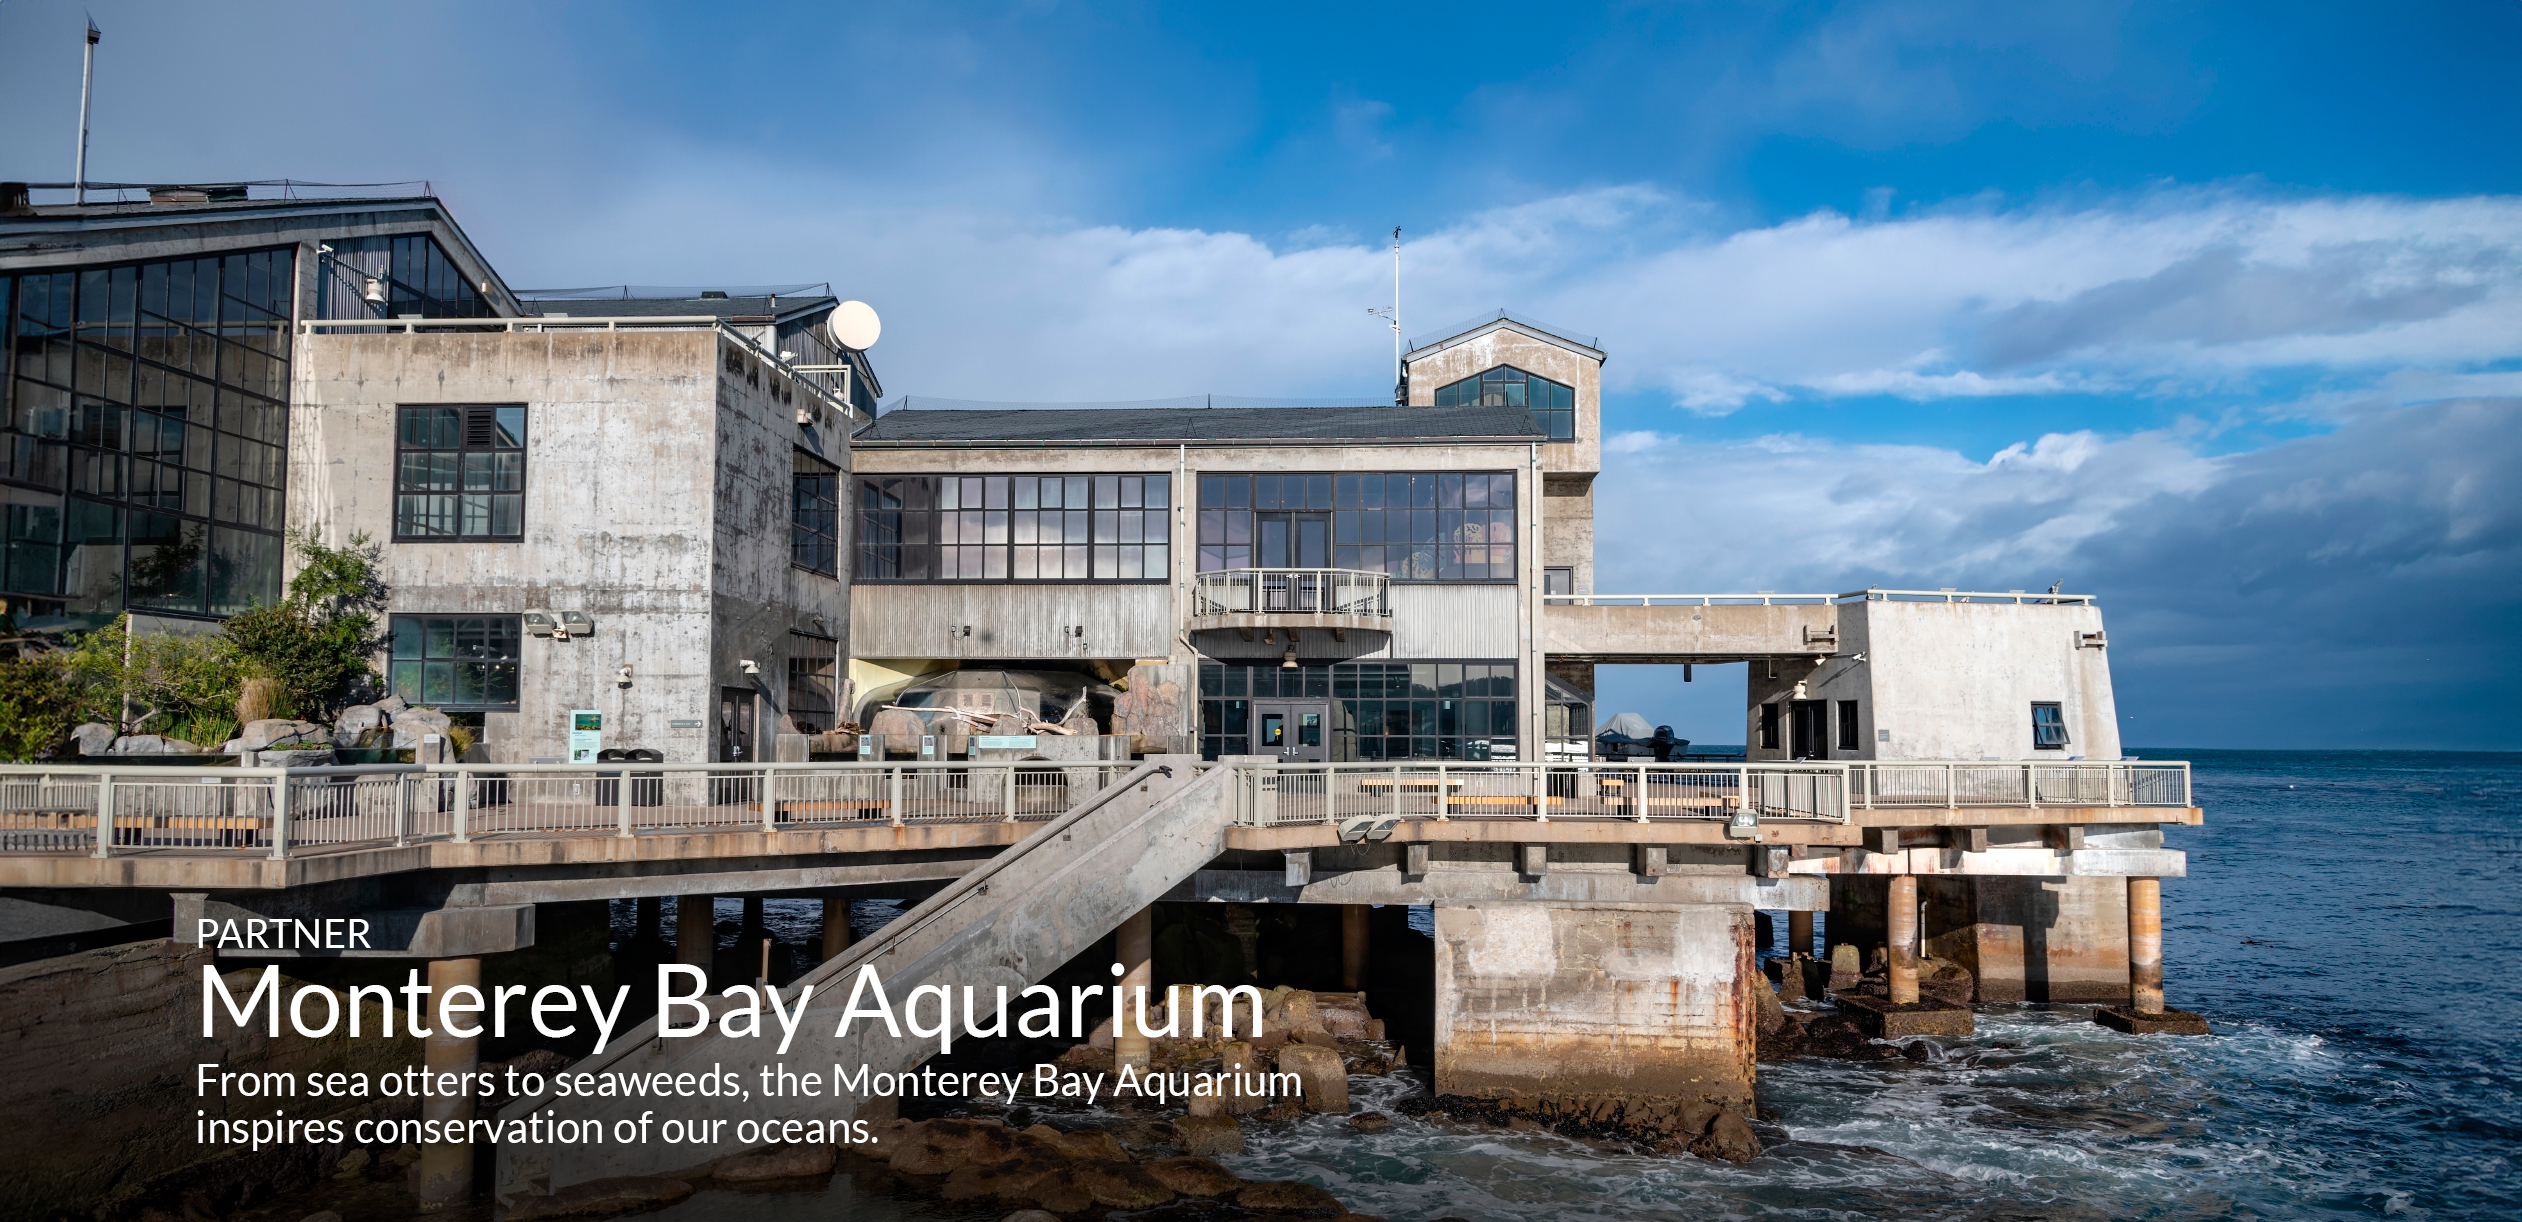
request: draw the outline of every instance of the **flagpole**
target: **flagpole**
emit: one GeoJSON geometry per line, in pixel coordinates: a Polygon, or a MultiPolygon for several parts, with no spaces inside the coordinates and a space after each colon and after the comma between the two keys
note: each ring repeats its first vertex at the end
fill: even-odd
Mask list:
{"type": "Polygon", "coordinates": [[[77,204],[85,204],[85,162],[87,156],[94,50],[101,37],[101,32],[91,18],[86,27],[77,149],[74,170],[74,199],[77,204]]]}

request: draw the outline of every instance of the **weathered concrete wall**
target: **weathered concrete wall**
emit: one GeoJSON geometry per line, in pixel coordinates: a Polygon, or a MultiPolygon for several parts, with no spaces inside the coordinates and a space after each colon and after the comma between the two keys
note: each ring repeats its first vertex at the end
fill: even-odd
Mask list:
{"type": "Polygon", "coordinates": [[[1113,733],[1140,736],[1139,748],[1143,753],[1171,750],[1170,737],[1197,734],[1197,670],[1192,664],[1142,663],[1131,666],[1123,689],[1113,702],[1113,733]]]}
{"type": "Polygon", "coordinates": [[[1573,387],[1577,416],[1575,441],[1544,444],[1544,469],[1550,472],[1595,472],[1600,470],[1600,354],[1571,347],[1506,320],[1458,340],[1410,354],[1406,359],[1410,373],[1410,400],[1415,406],[1433,406],[1436,389],[1500,365],[1510,365],[1573,387]]]}
{"type": "Polygon", "coordinates": [[[1551,656],[1581,658],[1602,662],[1734,661],[1747,657],[1788,657],[1830,652],[1831,645],[1813,643],[1811,633],[1827,638],[1840,610],[1826,604],[1806,605],[1624,606],[1547,606],[1542,613],[1545,647],[1551,656]]]}
{"type": "Polygon", "coordinates": [[[513,761],[565,755],[568,710],[593,707],[606,714],[605,745],[655,747],[672,760],[712,759],[718,689],[753,686],[737,660],[755,659],[770,713],[784,705],[788,629],[822,617],[823,632],[846,643],[849,609],[841,582],[792,570],[787,557],[792,449],[806,446],[846,470],[845,444],[797,426],[776,375],[726,373],[734,349],[709,331],[314,336],[300,340],[291,423],[289,508],[292,526],[313,527],[335,545],[362,531],[384,544],[384,577],[394,590],[390,613],[584,611],[596,621],[591,638],[523,640],[519,708],[485,718],[491,757],[513,761]],[[392,543],[395,409],[406,404],[504,404],[528,405],[524,539],[514,543],[392,543]],[[617,686],[617,667],[633,666],[632,687],[617,686]]]}
{"type": "Polygon", "coordinates": [[[1166,657],[1172,651],[1174,591],[1164,584],[1009,583],[974,582],[925,584],[855,583],[848,589],[855,629],[850,641],[855,655],[867,658],[1034,660],[1138,659],[1166,657]],[[1071,635],[1080,626],[1085,636],[1071,635]]]}
{"type": "Polygon", "coordinates": [[[1572,593],[1587,594],[1594,592],[1595,501],[1591,479],[1545,478],[1542,533],[1544,567],[1572,567],[1572,593]]]}
{"type": "Polygon", "coordinates": [[[1441,1095],[1507,1097],[1549,1094],[1739,1101],[1752,1097],[1756,1007],[1752,910],[1737,905],[1511,904],[1436,907],[1437,973],[1436,1090],[1441,1095]]]}
{"type": "MultiPolygon", "coordinates": [[[[1957,962],[1974,973],[1978,1001],[2092,1002],[2125,1001],[2128,978],[2125,878],[2031,878],[1946,875],[1919,879],[1921,947],[1928,956],[1957,962]]],[[[1826,939],[1830,945],[1855,943],[1868,963],[1884,944],[1886,876],[1833,876],[1826,939]]]]}
{"type": "MultiPolygon", "coordinates": [[[[215,1117],[269,1116],[276,1105],[299,1117],[323,1116],[339,1110],[312,1099],[197,1098],[193,1080],[196,1062],[242,1071],[379,1073],[421,1063],[418,1041],[376,1036],[382,1013],[370,1002],[359,1041],[340,1035],[312,1042],[287,1030],[275,1040],[258,1028],[200,1037],[202,966],[213,961],[209,952],[161,939],[53,958],[0,970],[0,1115],[14,1119],[10,1157],[0,1168],[0,1215],[25,1218],[96,1214],[101,1204],[183,1172],[188,1183],[210,1186],[246,1157],[195,1142],[196,1111],[215,1117]]],[[[250,1173],[302,1182],[320,1161],[339,1156],[341,1149],[301,1146],[274,1152],[250,1173]]],[[[230,986],[242,999],[251,982],[233,980],[230,986]]],[[[301,987],[284,976],[284,997],[301,987]]]]}

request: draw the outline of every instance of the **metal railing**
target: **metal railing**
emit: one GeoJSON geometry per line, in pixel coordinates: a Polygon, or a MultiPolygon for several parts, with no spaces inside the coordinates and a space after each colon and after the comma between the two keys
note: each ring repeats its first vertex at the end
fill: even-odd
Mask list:
{"type": "Polygon", "coordinates": [[[1389,577],[1386,573],[1334,568],[1242,568],[1199,573],[1194,586],[1194,616],[1285,613],[1389,617],[1389,577]]]}
{"type": "Polygon", "coordinates": [[[849,420],[858,417],[848,398],[846,388],[829,386],[823,374],[803,369],[769,350],[751,336],[714,315],[628,317],[566,317],[544,316],[501,318],[300,319],[296,327],[300,336],[355,332],[388,334],[445,331],[460,333],[540,333],[590,331],[716,330],[720,337],[746,350],[754,358],[779,370],[818,402],[849,420]]]}
{"type": "Polygon", "coordinates": [[[805,829],[831,826],[1044,820],[1061,813],[1133,767],[1128,762],[994,761],[930,763],[676,763],[383,765],[297,768],[0,765],[0,854],[112,854],[154,850],[235,851],[285,859],[297,852],[498,836],[805,829]]]}
{"type": "Polygon", "coordinates": [[[2187,807],[2193,805],[2190,766],[2186,761],[1971,762],[1850,762],[1853,799],[1860,809],[1915,807],[2105,807],[2144,806],[2187,807]]]}
{"type": "Polygon", "coordinates": [[[1574,606],[1683,606],[1834,605],[1867,601],[2034,605],[2092,605],[2098,601],[2095,595],[2014,590],[2000,593],[1943,589],[1933,591],[1870,589],[1835,594],[1770,592],[1711,594],[1546,594],[1547,605],[1574,606]]]}
{"type": "Polygon", "coordinates": [[[1848,819],[1849,765],[1828,762],[1715,765],[1632,763],[1620,764],[1450,763],[1418,761],[1406,763],[1236,763],[1236,823],[1251,826],[1342,822],[1357,818],[1584,820],[1708,820],[1728,822],[1787,820],[1845,823],[1848,819]]]}

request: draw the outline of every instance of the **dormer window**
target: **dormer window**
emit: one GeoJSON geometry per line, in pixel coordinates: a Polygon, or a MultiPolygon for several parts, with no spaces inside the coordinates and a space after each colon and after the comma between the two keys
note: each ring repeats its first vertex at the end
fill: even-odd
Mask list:
{"type": "Polygon", "coordinates": [[[1575,405],[1573,388],[1510,366],[1498,366],[1478,375],[1440,387],[1435,393],[1435,407],[1469,406],[1518,407],[1530,410],[1536,423],[1550,440],[1563,441],[1575,439],[1575,405]]]}

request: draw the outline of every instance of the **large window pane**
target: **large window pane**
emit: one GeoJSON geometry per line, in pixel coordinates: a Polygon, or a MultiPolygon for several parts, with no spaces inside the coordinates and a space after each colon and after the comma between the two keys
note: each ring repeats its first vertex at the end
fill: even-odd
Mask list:
{"type": "MultiPolygon", "coordinates": [[[[526,412],[521,406],[431,406],[400,407],[397,422],[395,533],[396,541],[514,541],[522,537],[526,412]]],[[[265,447],[255,457],[278,459],[277,447],[265,447]]]]}

